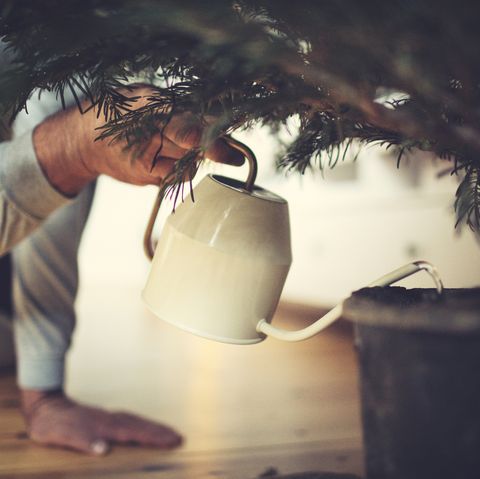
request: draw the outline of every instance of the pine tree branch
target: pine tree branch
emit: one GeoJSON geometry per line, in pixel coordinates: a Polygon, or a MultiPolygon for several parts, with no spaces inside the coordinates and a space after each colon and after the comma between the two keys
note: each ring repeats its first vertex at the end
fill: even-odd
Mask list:
{"type": "Polygon", "coordinates": [[[400,153],[417,147],[454,162],[453,170],[467,173],[457,193],[457,216],[475,227],[480,193],[478,186],[478,159],[480,152],[480,62],[478,56],[480,33],[477,23],[480,5],[467,1],[427,0],[356,1],[352,0],[261,0],[210,0],[208,7],[195,0],[68,0],[1,0],[0,5],[0,34],[16,60],[0,72],[0,110],[18,112],[36,88],[53,90],[61,100],[67,92],[73,93],[79,106],[85,96],[109,122],[100,136],[125,139],[133,150],[148,135],[159,133],[174,112],[191,111],[201,123],[207,116],[218,118],[205,132],[203,149],[189,153],[171,179],[173,187],[180,187],[182,178],[194,168],[201,152],[216,136],[262,122],[276,131],[292,117],[300,119],[301,130],[288,149],[281,165],[302,172],[314,164],[321,168],[338,164],[352,140],[397,147],[400,153]],[[161,93],[152,108],[134,110],[130,101],[118,89],[136,78],[148,78],[158,85],[161,93]],[[386,103],[382,100],[382,91],[398,91],[406,101],[386,103]]]}

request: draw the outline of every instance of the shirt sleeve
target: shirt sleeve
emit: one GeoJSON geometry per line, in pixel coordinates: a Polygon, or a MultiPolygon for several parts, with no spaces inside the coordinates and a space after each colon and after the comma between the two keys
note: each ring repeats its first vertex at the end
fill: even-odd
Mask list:
{"type": "Polygon", "coordinates": [[[5,254],[24,238],[34,231],[37,226],[53,211],[71,200],[60,193],[48,182],[37,160],[32,140],[32,131],[28,131],[14,140],[0,143],[0,255],[5,254]]]}

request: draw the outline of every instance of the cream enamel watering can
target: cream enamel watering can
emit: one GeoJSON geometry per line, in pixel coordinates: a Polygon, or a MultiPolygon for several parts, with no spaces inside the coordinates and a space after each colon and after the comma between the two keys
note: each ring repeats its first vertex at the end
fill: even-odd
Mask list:
{"type": "MultiPolygon", "coordinates": [[[[194,202],[190,194],[167,219],[155,250],[152,245],[151,235],[165,192],[165,187],[161,188],[152,212],[145,234],[144,245],[147,256],[152,260],[152,266],[142,297],[146,305],[156,316],[184,330],[209,339],[236,344],[255,344],[269,336],[288,341],[299,341],[312,337],[341,316],[342,308],[340,304],[307,328],[296,331],[283,330],[270,324],[276,308],[292,261],[288,205],[285,199],[256,185],[257,164],[255,156],[247,146],[227,136],[226,141],[246,157],[250,167],[248,179],[244,182],[218,175],[207,175],[194,189],[194,202]]],[[[368,286],[387,286],[421,270],[426,270],[432,277],[440,294],[443,287],[435,268],[427,262],[419,261],[404,266],[373,282],[368,286]]]]}

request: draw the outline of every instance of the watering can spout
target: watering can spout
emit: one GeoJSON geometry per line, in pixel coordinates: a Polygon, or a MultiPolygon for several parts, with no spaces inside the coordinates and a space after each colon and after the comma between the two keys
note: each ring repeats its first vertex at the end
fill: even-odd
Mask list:
{"type": "MultiPolygon", "coordinates": [[[[342,316],[342,304],[339,304],[323,316],[313,323],[305,328],[292,331],[279,328],[270,324],[264,319],[258,322],[256,329],[258,333],[273,337],[280,340],[291,342],[301,341],[312,337],[327,327],[342,316]]],[[[380,287],[388,286],[416,273],[420,271],[426,271],[434,281],[438,295],[441,295],[443,291],[443,284],[439,275],[436,269],[432,264],[425,261],[416,261],[401,267],[381,277],[369,284],[369,287],[381,286],[380,287]]]]}
{"type": "Polygon", "coordinates": [[[266,335],[283,341],[294,342],[301,341],[312,337],[327,327],[340,317],[342,313],[342,305],[339,304],[315,322],[307,327],[302,329],[293,331],[281,329],[270,324],[263,318],[257,325],[257,332],[262,333],[266,335]]]}

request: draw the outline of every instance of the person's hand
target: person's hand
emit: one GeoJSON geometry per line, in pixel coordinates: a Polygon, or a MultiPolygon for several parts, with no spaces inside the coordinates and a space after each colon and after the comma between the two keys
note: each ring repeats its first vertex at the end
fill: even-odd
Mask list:
{"type": "Polygon", "coordinates": [[[132,444],[167,449],[178,447],[182,442],[182,437],[169,427],[156,423],[128,413],[108,412],[101,409],[81,405],[66,397],[61,391],[53,392],[45,392],[30,390],[21,390],[22,408],[27,428],[27,433],[32,440],[42,445],[66,448],[93,455],[105,455],[109,450],[111,444],[132,444]]]}
{"type": "MultiPolygon", "coordinates": [[[[35,129],[33,139],[38,161],[51,184],[58,190],[68,196],[74,196],[88,183],[101,174],[105,174],[121,181],[138,185],[159,184],[172,170],[176,161],[183,157],[188,150],[199,146],[202,135],[202,125],[193,124],[191,115],[185,113],[174,116],[163,132],[163,138],[158,134],[153,136],[143,147],[141,156],[133,158],[131,152],[126,151],[124,142],[112,142],[108,139],[95,141],[104,122],[102,115],[98,116],[96,110],[92,109],[82,115],[75,106],[48,118],[35,129]],[[152,161],[160,146],[159,158],[152,170],[152,161]]],[[[244,158],[238,151],[232,148],[223,139],[217,139],[206,152],[206,157],[214,161],[236,165],[243,165],[244,158]]],[[[123,92],[126,96],[139,97],[138,101],[132,103],[132,108],[136,109],[145,105],[152,93],[152,88],[141,86],[132,90],[123,92]]]]}

